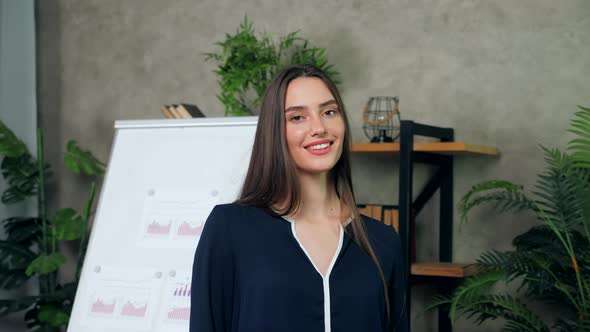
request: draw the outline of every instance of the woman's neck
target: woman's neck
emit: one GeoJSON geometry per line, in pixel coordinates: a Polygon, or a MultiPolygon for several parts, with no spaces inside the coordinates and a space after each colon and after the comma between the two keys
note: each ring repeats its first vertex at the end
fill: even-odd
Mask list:
{"type": "Polygon", "coordinates": [[[300,174],[299,178],[301,193],[301,200],[299,208],[293,217],[308,222],[319,222],[327,220],[341,220],[342,209],[340,200],[336,193],[333,183],[327,173],[320,174],[300,174]]]}

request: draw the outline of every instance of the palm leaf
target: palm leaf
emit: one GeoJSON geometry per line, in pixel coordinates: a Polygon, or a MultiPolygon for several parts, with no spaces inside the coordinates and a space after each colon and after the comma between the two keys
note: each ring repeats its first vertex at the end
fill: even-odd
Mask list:
{"type": "Polygon", "coordinates": [[[502,271],[496,270],[492,270],[483,272],[467,279],[464,284],[457,288],[450,299],[449,316],[452,322],[456,322],[457,315],[462,310],[458,310],[467,306],[474,300],[480,297],[484,294],[494,285],[499,281],[507,280],[507,276],[502,271]]]}
{"type": "Polygon", "coordinates": [[[516,250],[510,251],[491,250],[482,254],[476,263],[480,272],[469,279],[449,297],[438,298],[432,307],[440,305],[450,305],[450,315],[453,321],[456,317],[465,315],[479,324],[487,320],[500,318],[505,320],[504,331],[549,331],[548,327],[533,313],[515,297],[520,294],[529,300],[541,301],[559,307],[564,313],[553,322],[552,328],[561,331],[590,331],[590,135],[590,109],[581,107],[581,112],[576,113],[577,118],[572,121],[571,132],[579,136],[570,142],[569,150],[574,152],[569,155],[558,150],[541,147],[544,153],[546,166],[545,170],[539,174],[530,198],[523,193],[523,188],[504,181],[487,181],[474,186],[462,199],[459,206],[463,222],[467,217],[467,213],[474,207],[485,202],[493,203],[499,211],[530,209],[535,213],[540,224],[515,237],[513,243],[516,250]],[[487,291],[494,282],[500,281],[503,274],[507,282],[519,282],[515,295],[496,295],[487,291]],[[500,273],[495,276],[489,273],[500,273]]]}
{"type": "Polygon", "coordinates": [[[586,108],[581,106],[577,107],[581,110],[575,113],[575,119],[571,121],[571,127],[573,128],[568,131],[582,137],[574,139],[569,142],[568,150],[572,152],[572,156],[575,162],[577,167],[586,168],[590,168],[590,142],[582,138],[590,138],[590,108],[586,108]]]}
{"type": "Polygon", "coordinates": [[[461,200],[458,207],[461,218],[461,223],[466,223],[468,219],[468,213],[475,207],[485,203],[493,203],[493,205],[499,212],[512,211],[517,211],[533,209],[534,205],[532,201],[523,193],[523,187],[512,183],[508,181],[492,180],[485,181],[473,186],[461,200]]]}
{"type": "Polygon", "coordinates": [[[507,321],[502,330],[506,331],[523,332],[527,331],[536,332],[549,332],[549,329],[543,321],[524,304],[514,297],[507,295],[494,295],[481,294],[471,298],[469,302],[463,301],[458,309],[469,318],[473,319],[478,325],[489,319],[496,319],[500,318],[507,321]]]}

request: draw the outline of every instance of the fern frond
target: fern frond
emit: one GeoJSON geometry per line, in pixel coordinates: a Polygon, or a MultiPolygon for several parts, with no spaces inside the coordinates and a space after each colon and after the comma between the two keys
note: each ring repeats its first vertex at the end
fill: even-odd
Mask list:
{"type": "Polygon", "coordinates": [[[503,281],[507,280],[507,276],[502,271],[496,270],[490,270],[478,274],[467,279],[464,284],[458,287],[452,295],[450,301],[449,315],[451,322],[455,322],[459,306],[465,306],[465,303],[469,303],[475,299],[479,298],[484,294],[489,291],[489,289],[499,281],[503,281]]]}
{"type": "Polygon", "coordinates": [[[538,226],[534,226],[523,233],[517,236],[513,239],[512,244],[518,251],[529,251],[539,249],[559,250],[563,252],[561,244],[551,229],[545,225],[540,225],[538,226]]]}
{"type": "Polygon", "coordinates": [[[506,251],[506,252],[495,250],[483,253],[476,261],[476,265],[481,269],[491,269],[503,271],[508,277],[509,281],[517,277],[531,273],[538,274],[540,271],[540,261],[545,258],[534,252],[512,251],[506,251]]]}
{"type": "MultiPolygon", "coordinates": [[[[590,168],[590,143],[586,140],[575,139],[569,142],[568,150],[573,152],[572,156],[576,166],[582,168],[590,168]]],[[[590,139],[590,108],[586,108],[581,106],[577,107],[581,110],[575,113],[575,117],[571,122],[572,129],[568,131],[582,138],[586,138],[590,139]]]]}
{"type": "Polygon", "coordinates": [[[468,201],[470,201],[472,196],[479,193],[486,191],[493,190],[498,190],[502,189],[510,191],[521,191],[524,187],[521,185],[517,185],[511,182],[503,180],[488,180],[490,181],[485,181],[472,186],[470,190],[463,196],[459,205],[462,206],[466,206],[468,201]]]}
{"type": "Polygon", "coordinates": [[[514,297],[507,295],[483,295],[476,298],[472,298],[470,302],[462,302],[460,308],[469,318],[473,318],[478,325],[489,319],[496,319],[500,318],[506,320],[504,331],[520,331],[543,332],[549,332],[549,329],[543,321],[524,304],[514,297]]]}
{"type": "Polygon", "coordinates": [[[577,325],[575,322],[576,321],[566,320],[562,318],[558,318],[555,322],[552,328],[560,332],[567,332],[576,331],[577,327],[578,323],[577,325]]]}
{"type": "Polygon", "coordinates": [[[551,150],[545,149],[547,163],[549,164],[548,168],[540,174],[535,185],[536,190],[532,193],[536,195],[535,204],[538,209],[537,214],[539,219],[544,223],[548,222],[560,232],[570,233],[580,226],[584,227],[584,232],[590,241],[590,227],[588,217],[590,214],[590,191],[589,187],[590,171],[574,167],[573,159],[569,156],[560,153],[556,150],[551,150]]]}
{"type": "Polygon", "coordinates": [[[428,304],[424,310],[425,311],[430,311],[442,306],[443,307],[450,305],[452,301],[450,297],[442,295],[435,295],[429,305],[428,304]]]}
{"type": "Polygon", "coordinates": [[[534,204],[522,191],[523,187],[507,181],[500,181],[494,180],[484,182],[474,186],[462,199],[458,207],[461,218],[461,223],[466,223],[468,214],[471,209],[483,203],[493,203],[494,208],[500,212],[512,211],[516,212],[533,208],[534,204]],[[491,191],[491,193],[484,193],[491,191]]]}

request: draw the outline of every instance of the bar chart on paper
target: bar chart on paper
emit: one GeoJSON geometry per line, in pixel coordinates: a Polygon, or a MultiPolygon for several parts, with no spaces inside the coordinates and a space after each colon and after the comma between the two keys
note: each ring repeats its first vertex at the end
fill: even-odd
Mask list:
{"type": "Polygon", "coordinates": [[[161,312],[160,320],[163,330],[168,331],[187,331],[189,326],[190,310],[191,282],[191,276],[189,271],[176,271],[174,276],[167,278],[164,288],[163,302],[164,306],[161,312]]]}

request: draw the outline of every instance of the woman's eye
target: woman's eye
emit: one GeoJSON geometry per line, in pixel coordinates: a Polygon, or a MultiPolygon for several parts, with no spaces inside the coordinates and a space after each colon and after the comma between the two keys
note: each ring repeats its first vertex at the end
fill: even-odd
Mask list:
{"type": "Polygon", "coordinates": [[[328,110],[323,114],[327,114],[329,116],[335,115],[337,112],[336,110],[328,110]]]}
{"type": "Polygon", "coordinates": [[[298,115],[296,116],[294,116],[290,119],[293,121],[298,121],[302,119],[302,117],[298,115]]]}

